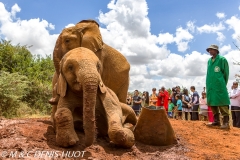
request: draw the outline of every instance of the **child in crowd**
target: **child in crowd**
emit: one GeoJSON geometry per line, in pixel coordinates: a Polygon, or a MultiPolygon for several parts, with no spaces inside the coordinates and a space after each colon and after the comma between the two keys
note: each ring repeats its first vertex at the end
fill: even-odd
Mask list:
{"type": "Polygon", "coordinates": [[[157,101],[158,99],[156,91],[156,88],[153,88],[152,91],[152,93],[149,98],[149,108],[154,109],[156,109],[157,105],[157,101]]]}
{"type": "Polygon", "coordinates": [[[202,120],[207,121],[208,119],[208,107],[207,103],[206,92],[202,92],[202,97],[199,98],[200,110],[199,117],[200,115],[200,120],[202,120]]]}
{"type": "Polygon", "coordinates": [[[168,102],[168,116],[169,118],[173,118],[173,112],[172,112],[174,107],[174,103],[173,105],[172,101],[170,97],[168,100],[169,104],[168,102]]]}
{"type": "Polygon", "coordinates": [[[182,119],[182,103],[180,94],[177,94],[175,98],[177,101],[177,106],[176,110],[177,108],[177,114],[178,112],[177,116],[178,118],[176,119],[182,119]]]}

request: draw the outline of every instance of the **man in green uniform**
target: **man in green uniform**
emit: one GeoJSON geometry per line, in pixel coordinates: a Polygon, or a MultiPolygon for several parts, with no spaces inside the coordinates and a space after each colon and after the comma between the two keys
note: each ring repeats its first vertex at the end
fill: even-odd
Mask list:
{"type": "Polygon", "coordinates": [[[207,125],[208,126],[218,126],[222,129],[229,129],[229,107],[230,101],[226,86],[228,81],[229,73],[229,68],[227,60],[222,56],[219,55],[218,45],[211,45],[206,49],[208,53],[209,52],[212,57],[208,60],[208,64],[206,80],[207,102],[210,107],[211,107],[214,117],[214,122],[207,125]],[[223,124],[220,126],[219,109],[223,117],[223,124]]]}

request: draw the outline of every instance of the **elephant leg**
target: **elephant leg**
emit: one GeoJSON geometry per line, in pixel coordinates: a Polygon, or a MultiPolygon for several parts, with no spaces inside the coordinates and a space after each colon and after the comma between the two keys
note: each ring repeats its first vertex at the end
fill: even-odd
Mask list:
{"type": "Polygon", "coordinates": [[[132,131],[130,129],[126,128],[124,128],[121,122],[121,121],[120,117],[116,114],[109,117],[108,122],[109,129],[108,130],[108,135],[111,141],[115,144],[125,148],[130,148],[134,145],[135,141],[134,135],[132,131]]]}
{"type": "Polygon", "coordinates": [[[57,105],[59,100],[59,95],[57,93],[57,84],[58,76],[56,72],[55,71],[52,81],[52,97],[49,101],[48,100],[49,104],[53,105],[57,105]]]}
{"type": "Polygon", "coordinates": [[[73,119],[72,112],[67,108],[58,108],[55,114],[56,128],[56,141],[59,146],[66,147],[74,145],[79,141],[78,137],[74,129],[73,119]]]}
{"type": "Polygon", "coordinates": [[[116,96],[112,90],[108,89],[106,93],[106,95],[102,94],[100,96],[104,108],[106,113],[108,125],[108,135],[111,141],[115,144],[126,148],[130,148],[134,145],[135,141],[134,135],[132,131],[130,129],[126,128],[123,127],[122,114],[121,102],[120,104],[116,96]]]}
{"type": "Polygon", "coordinates": [[[122,122],[123,124],[128,123],[133,124],[131,125],[136,125],[137,121],[137,118],[135,113],[133,109],[127,105],[123,103],[121,103],[121,106],[123,115],[122,122]]]}
{"type": "Polygon", "coordinates": [[[53,125],[54,130],[56,133],[56,127],[55,114],[57,110],[57,105],[53,105],[52,107],[51,116],[51,121],[53,125]]]}
{"type": "Polygon", "coordinates": [[[120,102],[125,103],[126,103],[128,89],[129,87],[129,76],[118,91],[117,94],[116,94],[120,102]]]}

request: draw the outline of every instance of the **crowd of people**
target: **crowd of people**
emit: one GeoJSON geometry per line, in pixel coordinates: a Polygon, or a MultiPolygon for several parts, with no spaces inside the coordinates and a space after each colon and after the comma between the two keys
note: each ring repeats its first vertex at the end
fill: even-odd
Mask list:
{"type": "MultiPolygon", "coordinates": [[[[211,107],[207,103],[207,94],[204,87],[200,95],[195,89],[195,86],[191,86],[189,89],[185,88],[181,89],[179,85],[171,89],[171,92],[165,91],[165,87],[161,87],[157,92],[157,88],[152,88],[152,92],[150,95],[148,91],[144,91],[140,96],[138,90],[134,90],[134,95],[128,94],[126,104],[131,106],[137,115],[139,115],[142,107],[146,107],[150,109],[165,109],[169,118],[173,118],[179,120],[191,120],[195,121],[196,120],[214,122],[213,114],[211,107]]],[[[240,89],[238,89],[238,83],[234,82],[229,96],[231,103],[230,108],[231,106],[231,110],[233,125],[235,127],[240,127],[240,89]]]]}
{"type": "Polygon", "coordinates": [[[127,104],[131,106],[138,116],[140,112],[142,107],[147,107],[151,109],[165,109],[169,118],[181,119],[186,120],[200,120],[212,122],[207,124],[208,127],[218,126],[222,129],[230,129],[229,120],[230,113],[232,118],[233,127],[237,127],[240,128],[240,90],[238,87],[238,82],[233,82],[233,84],[230,92],[227,91],[227,86],[229,75],[229,68],[227,60],[223,56],[219,55],[218,45],[210,45],[206,50],[210,53],[211,57],[208,61],[207,65],[206,86],[206,92],[204,87],[200,95],[196,90],[194,85],[189,88],[192,93],[190,96],[189,91],[186,87],[181,90],[180,86],[173,87],[170,93],[164,89],[166,87],[161,87],[157,93],[157,88],[152,88],[152,92],[149,96],[149,92],[144,91],[141,97],[138,90],[134,90],[134,96],[128,95],[127,104]],[[220,121],[220,114],[223,118],[222,123],[220,121]],[[231,109],[231,113],[229,112],[231,109]]]}
{"type": "Polygon", "coordinates": [[[132,107],[136,114],[138,116],[141,110],[141,107],[147,107],[151,109],[165,109],[169,118],[181,119],[190,120],[203,120],[212,122],[211,108],[207,106],[206,96],[206,92],[204,90],[201,95],[200,97],[197,91],[195,91],[195,86],[191,86],[190,89],[193,94],[191,96],[187,88],[182,89],[182,92],[179,85],[175,87],[173,87],[171,93],[165,90],[165,87],[161,87],[158,91],[158,94],[156,88],[152,88],[152,94],[151,92],[150,96],[148,91],[144,91],[140,97],[139,92],[140,91],[136,90],[134,91],[134,95],[132,96],[129,94],[127,98],[127,104],[132,107]]]}

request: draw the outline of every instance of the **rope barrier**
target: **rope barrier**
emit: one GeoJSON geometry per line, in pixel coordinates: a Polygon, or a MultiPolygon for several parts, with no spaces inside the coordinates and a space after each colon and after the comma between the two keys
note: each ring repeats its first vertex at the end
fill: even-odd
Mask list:
{"type": "MultiPolygon", "coordinates": [[[[185,111],[179,110],[177,111],[188,112],[202,112],[200,111],[185,111]]],[[[240,110],[228,110],[231,111],[240,112],[240,110]]],[[[213,112],[211,111],[201,111],[204,112],[213,112]]]]}

